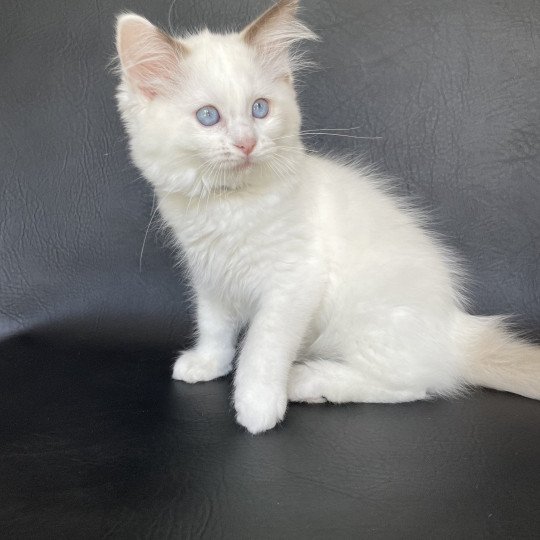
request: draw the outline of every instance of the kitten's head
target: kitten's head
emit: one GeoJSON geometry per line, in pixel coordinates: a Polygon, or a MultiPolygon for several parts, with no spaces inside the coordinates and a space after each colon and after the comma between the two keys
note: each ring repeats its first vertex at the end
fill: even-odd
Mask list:
{"type": "Polygon", "coordinates": [[[121,70],[121,81],[117,95],[120,110],[130,138],[132,156],[136,164],[156,187],[166,191],[182,192],[188,196],[202,194],[209,190],[235,189],[251,183],[262,182],[272,170],[277,177],[292,166],[300,148],[300,116],[293,84],[293,75],[302,60],[292,48],[299,40],[315,38],[314,34],[296,19],[297,0],[281,0],[240,33],[214,34],[207,30],[181,38],[173,37],[163,32],[142,17],[132,14],[120,15],[117,27],[117,45],[121,70]]]}

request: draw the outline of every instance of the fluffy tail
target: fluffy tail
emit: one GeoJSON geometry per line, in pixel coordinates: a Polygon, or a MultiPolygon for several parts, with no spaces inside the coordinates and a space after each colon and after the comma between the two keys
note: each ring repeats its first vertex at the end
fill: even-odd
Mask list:
{"type": "Polygon", "coordinates": [[[466,315],[460,324],[460,334],[464,341],[466,356],[464,378],[467,383],[522,395],[531,398],[540,400],[540,347],[515,336],[511,333],[502,317],[481,317],[466,315]]]}

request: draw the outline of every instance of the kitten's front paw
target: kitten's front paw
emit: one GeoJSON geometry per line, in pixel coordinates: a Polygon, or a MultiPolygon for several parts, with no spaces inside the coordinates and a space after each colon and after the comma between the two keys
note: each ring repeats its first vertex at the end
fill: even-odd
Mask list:
{"type": "Polygon", "coordinates": [[[285,414],[287,403],[287,397],[285,392],[268,389],[267,387],[253,387],[246,391],[237,389],[235,393],[234,402],[237,415],[236,416],[237,422],[253,434],[256,434],[273,428],[276,424],[282,420],[285,414]]]}
{"type": "Polygon", "coordinates": [[[209,381],[225,375],[230,372],[232,366],[231,362],[221,362],[212,357],[200,354],[195,350],[189,350],[182,353],[176,361],[174,365],[172,377],[175,379],[190,383],[209,381]]]}

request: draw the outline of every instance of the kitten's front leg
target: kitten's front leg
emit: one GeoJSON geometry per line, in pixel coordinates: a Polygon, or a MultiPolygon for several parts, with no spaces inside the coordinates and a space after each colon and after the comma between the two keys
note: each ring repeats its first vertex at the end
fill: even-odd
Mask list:
{"type": "Polygon", "coordinates": [[[238,362],[235,377],[234,403],[237,414],[237,421],[249,431],[254,434],[273,428],[284,416],[287,404],[287,381],[291,365],[296,356],[311,316],[311,309],[305,302],[297,302],[289,297],[286,301],[263,305],[251,322],[238,362]]]}
{"type": "Polygon", "coordinates": [[[198,339],[195,347],[180,354],[174,365],[172,378],[190,383],[208,381],[225,375],[231,371],[235,350],[235,346],[238,330],[236,322],[230,312],[223,304],[204,293],[199,293],[197,297],[197,321],[198,339]]]}

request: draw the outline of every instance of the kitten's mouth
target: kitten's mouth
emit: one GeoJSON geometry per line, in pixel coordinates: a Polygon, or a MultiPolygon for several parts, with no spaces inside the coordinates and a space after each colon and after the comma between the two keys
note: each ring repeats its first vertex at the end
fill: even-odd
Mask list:
{"type": "Polygon", "coordinates": [[[236,166],[235,168],[239,170],[244,170],[248,169],[252,167],[253,163],[249,161],[245,161],[237,165],[236,166]]]}
{"type": "Polygon", "coordinates": [[[254,163],[249,158],[237,163],[239,162],[232,164],[231,169],[235,171],[244,171],[248,170],[253,167],[254,163]]]}

